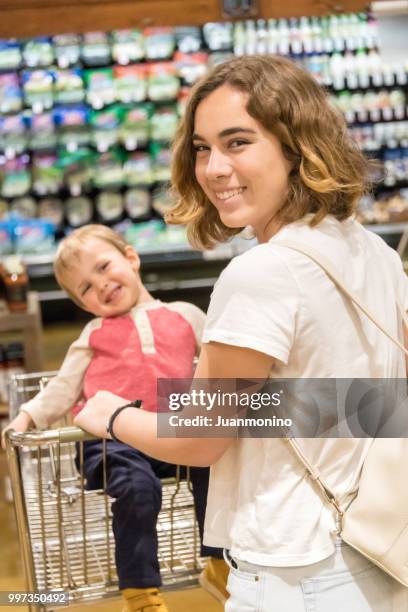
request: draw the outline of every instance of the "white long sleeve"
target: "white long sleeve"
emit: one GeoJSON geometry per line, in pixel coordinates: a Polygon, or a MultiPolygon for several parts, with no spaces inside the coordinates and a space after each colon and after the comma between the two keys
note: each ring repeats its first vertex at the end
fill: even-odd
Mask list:
{"type": "Polygon", "coordinates": [[[20,410],[30,415],[37,428],[46,428],[65,414],[73,407],[82,394],[84,376],[93,354],[92,350],[89,346],[90,334],[101,325],[101,319],[94,319],[88,323],[77,340],[73,342],[56,377],[51,380],[34,398],[21,405],[20,410]]]}

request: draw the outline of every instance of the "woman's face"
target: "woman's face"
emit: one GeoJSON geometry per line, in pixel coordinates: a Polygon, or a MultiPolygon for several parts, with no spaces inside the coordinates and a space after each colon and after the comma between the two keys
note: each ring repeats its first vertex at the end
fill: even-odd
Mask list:
{"type": "Polygon", "coordinates": [[[285,202],[288,188],[288,178],[292,165],[284,156],[279,140],[246,112],[247,95],[228,85],[223,85],[214,91],[199,104],[196,111],[193,140],[196,158],[195,165],[195,173],[196,179],[210,201],[217,209],[224,225],[231,228],[240,228],[249,225],[253,227],[260,242],[267,241],[279,228],[276,214],[285,202]]]}

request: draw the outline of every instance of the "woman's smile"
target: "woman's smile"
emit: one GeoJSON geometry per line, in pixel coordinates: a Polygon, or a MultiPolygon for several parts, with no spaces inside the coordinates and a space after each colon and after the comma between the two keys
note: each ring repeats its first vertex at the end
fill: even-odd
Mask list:
{"type": "Polygon", "coordinates": [[[221,201],[224,202],[242,194],[245,191],[246,187],[240,187],[238,188],[234,188],[226,189],[222,191],[214,191],[216,198],[221,201]]]}

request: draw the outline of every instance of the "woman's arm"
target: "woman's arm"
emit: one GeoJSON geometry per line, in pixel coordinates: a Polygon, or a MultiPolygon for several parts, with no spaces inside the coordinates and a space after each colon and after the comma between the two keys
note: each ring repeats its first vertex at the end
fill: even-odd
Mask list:
{"type": "MultiPolygon", "coordinates": [[[[131,408],[127,408],[119,414],[114,423],[114,433],[118,439],[148,455],[163,461],[194,466],[207,466],[216,462],[232,442],[234,438],[157,438],[157,414],[131,408]]],[[[249,349],[213,342],[203,345],[198,365],[195,374],[195,379],[244,378],[267,379],[274,362],[273,358],[263,353],[249,349]]],[[[107,392],[98,392],[86,405],[76,418],[75,424],[99,437],[108,437],[106,426],[109,418],[116,408],[129,401],[107,392]]]]}

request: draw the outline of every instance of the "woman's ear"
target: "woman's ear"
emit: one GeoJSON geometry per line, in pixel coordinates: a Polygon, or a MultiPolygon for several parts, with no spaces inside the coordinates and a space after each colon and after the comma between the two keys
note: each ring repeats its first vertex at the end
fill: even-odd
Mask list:
{"type": "Polygon", "coordinates": [[[138,254],[134,249],[132,246],[128,245],[125,248],[125,255],[128,260],[130,263],[134,271],[138,273],[140,269],[140,258],[138,254]]]}

